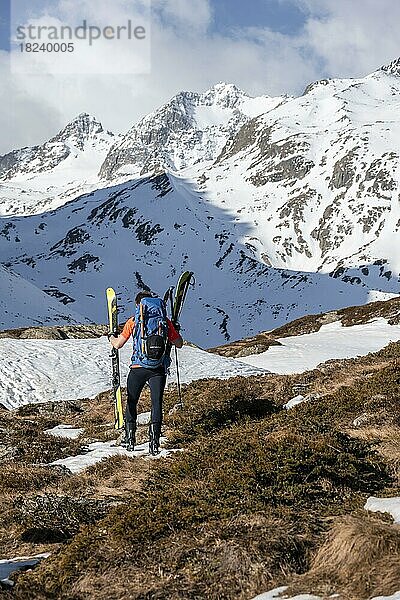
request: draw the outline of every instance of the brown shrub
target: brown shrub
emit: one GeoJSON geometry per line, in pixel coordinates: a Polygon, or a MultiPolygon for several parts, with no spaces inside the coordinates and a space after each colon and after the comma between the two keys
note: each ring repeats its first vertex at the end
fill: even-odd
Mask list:
{"type": "Polygon", "coordinates": [[[34,465],[27,463],[4,463],[0,471],[0,493],[15,491],[25,492],[38,491],[52,485],[57,485],[69,478],[69,474],[61,467],[49,467],[34,465]]]}

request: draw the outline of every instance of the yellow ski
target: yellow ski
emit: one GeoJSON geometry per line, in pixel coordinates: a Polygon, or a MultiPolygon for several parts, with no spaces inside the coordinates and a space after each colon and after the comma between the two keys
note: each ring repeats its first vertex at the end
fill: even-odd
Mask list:
{"type": "MultiPolygon", "coordinates": [[[[112,347],[110,356],[112,360],[112,381],[114,405],[114,425],[115,429],[121,429],[124,423],[121,392],[119,362],[119,354],[117,349],[113,348],[112,347]]],[[[109,333],[114,333],[117,337],[118,333],[118,315],[116,294],[113,288],[107,288],[106,292],[109,323],[109,333]]]]}

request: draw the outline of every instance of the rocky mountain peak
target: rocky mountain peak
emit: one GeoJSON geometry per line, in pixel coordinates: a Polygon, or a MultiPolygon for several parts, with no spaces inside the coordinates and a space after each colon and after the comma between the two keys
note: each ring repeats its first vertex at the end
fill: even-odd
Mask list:
{"type": "Polygon", "coordinates": [[[390,63],[387,65],[382,66],[380,70],[388,74],[393,75],[400,76],[400,57],[396,59],[395,59],[390,63]]]}
{"type": "Polygon", "coordinates": [[[165,104],[145,117],[130,129],[121,142],[112,147],[100,170],[100,178],[111,179],[123,169],[125,173],[142,175],[149,172],[157,173],[165,169],[179,170],[202,160],[212,161],[218,156],[229,136],[235,134],[248,117],[241,110],[245,102],[252,99],[235,85],[221,82],[202,93],[186,91],[179,92],[165,104]]]}
{"type": "Polygon", "coordinates": [[[327,86],[334,80],[331,78],[323,78],[325,79],[318,80],[311,83],[307,85],[303,93],[303,97],[309,93],[317,88],[325,86],[327,86]]]}
{"type": "Polygon", "coordinates": [[[213,86],[207,91],[200,95],[199,99],[201,104],[210,105],[215,104],[227,108],[236,108],[237,106],[243,98],[248,98],[249,96],[235,85],[221,82],[213,86]]]}
{"type": "MultiPolygon", "coordinates": [[[[63,128],[57,135],[52,138],[49,142],[63,142],[70,141],[79,148],[82,149],[86,141],[93,139],[104,132],[104,129],[100,121],[95,117],[85,112],[78,115],[63,128]]],[[[112,135],[111,132],[106,132],[108,133],[112,135]]]]}

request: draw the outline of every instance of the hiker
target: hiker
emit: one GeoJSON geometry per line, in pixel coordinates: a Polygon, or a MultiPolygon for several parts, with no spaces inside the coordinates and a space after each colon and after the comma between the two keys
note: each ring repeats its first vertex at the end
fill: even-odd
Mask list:
{"type": "Polygon", "coordinates": [[[164,303],[160,298],[154,298],[150,292],[139,292],[135,299],[135,316],[128,319],[119,337],[109,334],[109,340],[112,346],[118,350],[133,336],[133,355],[127,381],[127,403],[125,415],[125,442],[128,451],[134,451],[137,415],[137,406],[140,395],[146,383],[149,384],[151,395],[151,420],[149,430],[149,450],[152,455],[158,454],[162,420],[162,402],[168,368],[170,363],[169,352],[165,353],[165,347],[168,342],[180,349],[183,345],[183,340],[179,333],[179,324],[174,325],[166,316],[164,303]],[[148,321],[152,318],[158,320],[158,333],[146,338],[152,341],[155,354],[155,358],[151,359],[144,349],[143,339],[148,328],[148,321]]]}

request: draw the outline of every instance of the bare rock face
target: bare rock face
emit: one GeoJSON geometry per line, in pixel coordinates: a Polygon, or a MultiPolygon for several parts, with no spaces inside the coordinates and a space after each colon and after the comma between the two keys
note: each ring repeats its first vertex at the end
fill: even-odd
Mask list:
{"type": "Polygon", "coordinates": [[[381,71],[385,72],[386,74],[391,75],[400,76],[400,58],[397,58],[387,65],[381,67],[381,71]]]}
{"type": "Polygon", "coordinates": [[[348,188],[352,185],[356,171],[353,165],[354,161],[357,157],[356,150],[358,149],[353,149],[335,163],[330,184],[330,189],[339,189],[343,187],[348,188]]]}
{"type": "Polygon", "coordinates": [[[250,121],[243,106],[249,97],[234,85],[220,83],[203,93],[182,92],[172,98],[170,102],[146,117],[128,131],[126,135],[111,148],[99,172],[101,179],[111,180],[125,173],[143,175],[147,173],[160,174],[166,169],[175,170],[185,168],[198,162],[215,160],[226,145],[235,135],[243,124],[250,121]],[[213,111],[218,111],[219,118],[212,118],[213,111]]]}
{"type": "Polygon", "coordinates": [[[91,116],[87,113],[81,113],[54,137],[49,140],[49,144],[52,143],[71,142],[78,148],[82,150],[85,144],[88,140],[95,139],[100,134],[104,132],[104,129],[102,125],[96,118],[91,116]]]}

